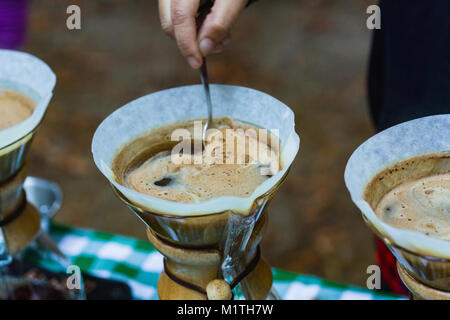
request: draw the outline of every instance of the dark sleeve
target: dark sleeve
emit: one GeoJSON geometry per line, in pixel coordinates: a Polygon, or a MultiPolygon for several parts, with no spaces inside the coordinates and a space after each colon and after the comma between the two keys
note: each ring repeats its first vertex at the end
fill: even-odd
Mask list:
{"type": "Polygon", "coordinates": [[[450,113],[450,20],[448,16],[450,11],[450,1],[446,0],[381,0],[379,5],[381,10],[381,30],[376,30],[373,35],[372,50],[369,65],[368,95],[371,112],[374,122],[378,130],[382,130],[393,125],[409,120],[430,115],[450,113]]]}

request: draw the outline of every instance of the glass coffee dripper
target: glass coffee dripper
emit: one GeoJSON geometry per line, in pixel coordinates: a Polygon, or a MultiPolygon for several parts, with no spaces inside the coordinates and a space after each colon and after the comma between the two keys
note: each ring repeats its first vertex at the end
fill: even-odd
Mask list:
{"type": "Polygon", "coordinates": [[[114,157],[123,145],[144,134],[150,129],[190,119],[201,119],[204,115],[204,96],[201,85],[176,88],[154,93],[138,99],[118,109],[104,120],[95,133],[92,145],[92,151],[96,165],[111,183],[116,194],[145,224],[149,240],[164,256],[164,270],[161,274],[158,283],[158,294],[161,299],[227,299],[234,298],[257,299],[268,299],[279,298],[272,288],[272,273],[269,265],[261,256],[259,247],[264,227],[267,222],[267,206],[281,183],[285,179],[290,166],[299,149],[299,139],[294,129],[294,115],[288,107],[272,97],[252,89],[230,86],[212,85],[211,90],[215,103],[215,115],[219,117],[228,116],[263,128],[278,129],[282,156],[283,169],[260,185],[251,196],[246,198],[232,197],[219,197],[196,203],[185,203],[173,202],[141,194],[118,184],[110,168],[114,157]]]}
{"type": "Polygon", "coordinates": [[[345,181],[353,201],[361,211],[364,221],[385,243],[397,259],[397,270],[402,280],[410,291],[413,299],[450,299],[450,241],[441,240],[415,231],[395,228],[381,221],[374,213],[374,209],[382,197],[395,187],[405,182],[432,175],[450,172],[450,114],[426,117],[406,122],[388,129],[374,136],[361,145],[352,155],[349,160],[345,172],[345,181]]]}
{"type": "Polygon", "coordinates": [[[71,290],[66,286],[66,271],[70,263],[61,253],[56,250],[57,246],[45,232],[40,230],[41,222],[41,214],[35,206],[37,199],[29,201],[31,194],[26,194],[24,184],[27,174],[27,155],[35,133],[44,116],[54,88],[56,77],[48,66],[37,58],[25,53],[9,50],[0,50],[0,88],[15,91],[33,100],[36,105],[30,117],[15,125],[0,131],[0,299],[78,299],[83,297],[82,287],[71,290]],[[46,269],[40,266],[46,264],[46,269]]]}

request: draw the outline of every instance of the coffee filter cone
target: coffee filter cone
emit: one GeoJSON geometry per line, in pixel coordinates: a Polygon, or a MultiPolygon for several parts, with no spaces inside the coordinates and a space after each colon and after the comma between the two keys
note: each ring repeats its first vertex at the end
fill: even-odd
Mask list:
{"type": "Polygon", "coordinates": [[[133,101],[118,109],[104,120],[97,129],[94,135],[92,145],[92,151],[95,163],[100,170],[117,189],[133,203],[152,212],[167,214],[187,216],[209,214],[229,210],[239,213],[245,214],[249,212],[255,199],[266,193],[277,184],[287,172],[299,149],[300,140],[294,129],[294,114],[285,104],[266,94],[252,89],[242,87],[223,85],[211,85],[214,118],[227,116],[271,130],[278,129],[281,149],[281,160],[284,168],[257,187],[251,196],[246,198],[227,196],[219,197],[196,203],[184,203],[174,202],[142,194],[118,184],[111,169],[114,157],[123,146],[152,129],[180,121],[206,118],[207,112],[204,92],[202,85],[194,85],[165,90],[150,94],[133,101]]]}
{"type": "Polygon", "coordinates": [[[364,198],[365,189],[371,180],[380,172],[391,167],[398,162],[419,156],[438,153],[444,153],[450,151],[450,114],[426,117],[406,122],[390,128],[377,134],[369,139],[356,149],[349,159],[345,171],[345,182],[353,201],[358,207],[366,218],[383,237],[393,244],[417,253],[446,259],[450,259],[450,242],[428,236],[420,232],[392,227],[378,218],[373,209],[364,198]]]}
{"type": "Polygon", "coordinates": [[[0,131],[0,150],[0,155],[8,152],[5,148],[34,130],[41,121],[45,113],[48,104],[52,96],[52,91],[55,85],[56,77],[48,65],[38,58],[26,53],[12,50],[0,50],[0,88],[12,90],[25,95],[36,102],[36,106],[31,116],[17,125],[0,131]]]}

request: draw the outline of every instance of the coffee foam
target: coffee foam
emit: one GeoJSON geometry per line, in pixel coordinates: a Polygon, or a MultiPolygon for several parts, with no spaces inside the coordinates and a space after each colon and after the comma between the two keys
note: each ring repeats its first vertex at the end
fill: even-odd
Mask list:
{"type": "Polygon", "coordinates": [[[294,129],[294,114],[287,106],[269,95],[252,89],[240,87],[223,85],[211,85],[211,93],[214,104],[214,114],[215,118],[229,117],[249,123],[261,128],[279,129],[278,138],[280,142],[280,162],[284,165],[279,171],[259,185],[249,197],[223,196],[213,198],[195,203],[183,203],[166,200],[140,193],[119,183],[119,179],[113,163],[118,151],[135,139],[146,135],[150,131],[160,127],[179,122],[204,118],[206,113],[203,88],[201,84],[165,90],[142,97],[118,109],[104,120],[96,130],[92,144],[92,151],[96,165],[112,184],[116,188],[132,203],[151,212],[182,216],[202,215],[230,210],[237,213],[246,214],[250,211],[256,199],[270,191],[280,182],[287,172],[298,151],[300,140],[294,129]]]}
{"type": "Polygon", "coordinates": [[[32,100],[25,96],[16,92],[9,90],[5,90],[0,88],[0,130],[3,130],[13,126],[25,120],[30,117],[36,105],[32,100]]]}
{"type": "MultiPolygon", "coordinates": [[[[390,168],[396,168],[390,172],[400,178],[406,178],[400,166],[395,164],[406,162],[413,166],[412,172],[417,172],[416,179],[437,174],[450,172],[447,162],[438,161],[433,159],[442,159],[450,155],[450,114],[420,118],[400,124],[383,131],[370,138],[355,150],[347,163],[344,176],[346,185],[353,201],[361,211],[368,224],[373,227],[381,238],[391,244],[419,254],[446,259],[450,259],[450,241],[439,239],[414,230],[407,230],[394,227],[386,223],[375,214],[374,209],[383,196],[390,190],[398,185],[384,185],[386,192],[380,192],[375,189],[372,195],[368,197],[367,190],[373,182],[383,178],[380,174],[390,168]],[[431,159],[424,165],[420,162],[410,161],[408,159],[431,159]]],[[[382,182],[376,185],[383,186],[382,182]]]]}
{"type": "Polygon", "coordinates": [[[29,54],[22,52],[2,49],[0,52],[0,88],[10,90],[21,94],[32,100],[36,105],[31,115],[24,120],[3,130],[0,130],[0,155],[7,153],[16,147],[13,144],[34,130],[42,120],[49,102],[52,96],[52,91],[55,85],[56,77],[50,68],[41,60],[29,54]]]}
{"type": "Polygon", "coordinates": [[[220,196],[231,196],[242,197],[249,196],[257,187],[269,177],[260,175],[259,166],[254,164],[240,165],[219,164],[211,167],[208,165],[175,165],[171,160],[171,155],[159,156],[149,159],[141,166],[131,172],[126,178],[127,186],[141,193],[160,198],[172,201],[181,202],[197,202],[202,201],[220,196]]]}
{"type": "Polygon", "coordinates": [[[385,195],[377,206],[375,210],[378,217],[388,224],[394,227],[403,229],[414,230],[439,239],[450,241],[450,173],[444,174],[434,175],[403,183],[392,190],[385,195]]]}
{"type": "MultiPolygon", "coordinates": [[[[252,154],[249,147],[250,143],[258,146],[260,150],[267,151],[269,139],[259,139],[258,128],[250,126],[229,118],[227,119],[214,119],[216,131],[210,130],[211,134],[207,137],[206,146],[200,155],[176,153],[172,153],[174,149],[160,152],[152,156],[128,172],[118,181],[126,186],[141,193],[167,200],[179,202],[198,202],[221,196],[249,197],[258,186],[268,179],[270,175],[263,175],[262,168],[271,167],[270,158],[267,157],[268,151],[252,154]],[[239,165],[237,146],[238,142],[243,142],[242,160],[239,165]],[[261,161],[259,161],[259,154],[263,155],[261,161]],[[246,136],[244,132],[251,133],[246,136]]],[[[164,128],[153,130],[152,135],[160,136],[164,132],[171,131],[164,128]]],[[[191,147],[195,142],[189,140],[181,142],[191,147]]],[[[275,161],[278,165],[278,155],[276,147],[274,152],[275,161]]],[[[181,127],[189,127],[189,124],[180,124],[181,127]]],[[[122,157],[122,151],[117,157],[122,157]]],[[[147,148],[152,149],[151,144],[147,148]]],[[[131,164],[134,159],[130,159],[131,164]]]]}

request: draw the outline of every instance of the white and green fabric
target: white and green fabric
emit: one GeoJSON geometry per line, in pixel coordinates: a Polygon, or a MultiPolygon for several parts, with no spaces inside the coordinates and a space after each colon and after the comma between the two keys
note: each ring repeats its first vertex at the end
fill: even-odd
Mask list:
{"type": "MultiPolygon", "coordinates": [[[[149,242],[117,235],[91,230],[70,227],[52,224],[50,234],[58,244],[59,248],[71,259],[73,264],[78,265],[82,271],[98,277],[123,281],[129,285],[135,299],[158,299],[156,286],[159,275],[163,268],[163,257],[149,242]]],[[[370,290],[354,286],[337,283],[321,279],[317,277],[308,275],[300,275],[289,272],[273,269],[274,281],[274,286],[283,299],[318,299],[323,300],[330,299],[334,300],[359,299],[371,300],[390,299],[405,299],[401,297],[377,290],[370,290]]]]}

